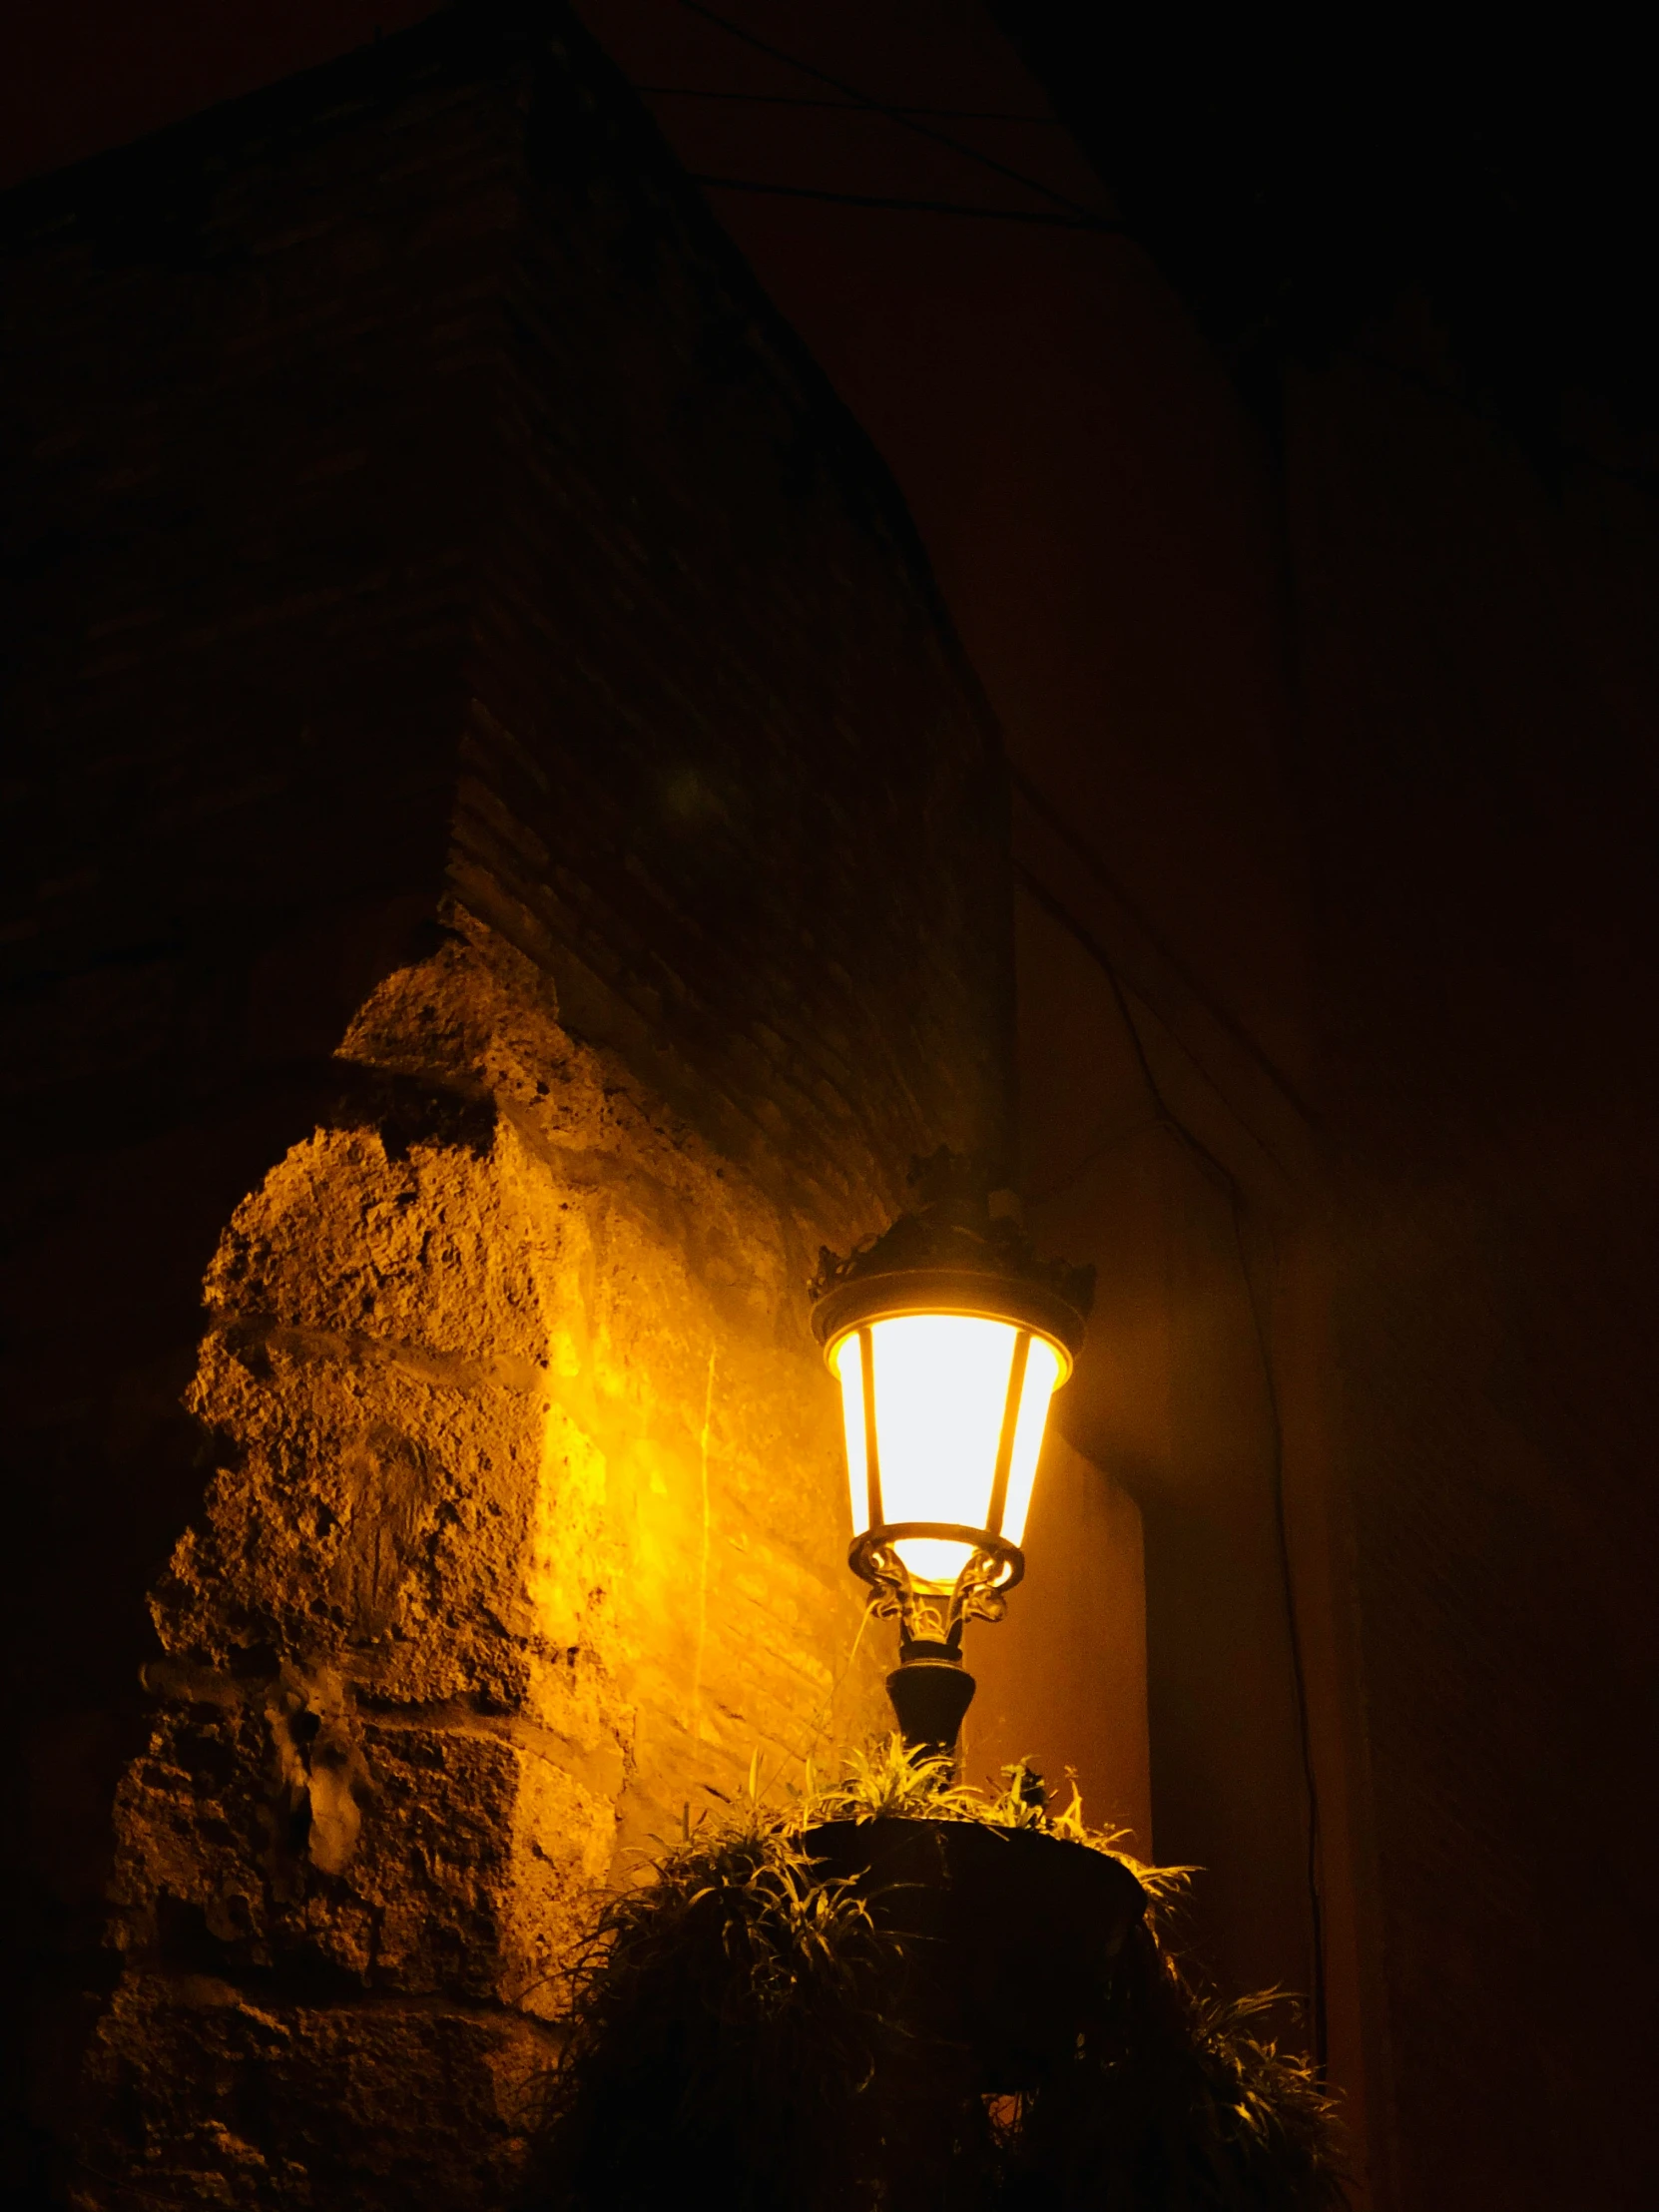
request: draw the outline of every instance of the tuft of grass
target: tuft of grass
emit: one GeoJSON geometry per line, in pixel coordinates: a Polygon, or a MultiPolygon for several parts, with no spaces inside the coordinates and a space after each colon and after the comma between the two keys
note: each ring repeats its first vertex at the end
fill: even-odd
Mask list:
{"type": "Polygon", "coordinates": [[[656,1862],[653,1880],[609,1900],[571,1971],[564,2056],[550,2087],[532,2201],[612,2212],[682,2201],[706,2178],[730,2212],[811,2212],[858,2203],[859,2147],[844,2125],[869,2090],[888,2042],[879,1995],[896,1955],[847,1882],[825,1881],[796,1834],[744,1807],[729,1822],[692,1829],[656,1862]]]}
{"type": "Polygon", "coordinates": [[[843,1775],[835,1782],[818,1784],[809,1765],[805,1786],[787,1820],[797,1831],[836,1820],[869,1821],[881,1818],[980,1819],[983,1801],[979,1792],[955,1782],[949,1757],[907,1746],[901,1737],[892,1735],[849,1753],[843,1775]]]}
{"type": "Polygon", "coordinates": [[[1075,1786],[1064,1812],[1049,1814],[1023,1763],[1006,1769],[1001,1791],[958,1784],[948,1763],[889,1738],[853,1755],[839,1778],[822,1781],[809,1767],[785,1809],[768,1807],[756,1759],[745,1792],[722,1819],[691,1826],[655,1862],[650,1881],[609,1899],[572,1970],[564,2058],[553,2080],[529,2205],[541,2212],[646,2212],[691,2194],[718,2197],[724,2212],[994,2212],[1039,2204],[1058,2212],[1333,2212],[1345,2202],[1335,2106],[1310,2066],[1266,2031],[1270,2015],[1289,2003],[1276,1991],[1228,2001],[1192,1981],[1174,1954],[1167,1927],[1192,1869],[1151,1869],[1120,1849],[1126,1832],[1090,1828],[1075,1786]],[[896,2015],[906,1967],[899,1942],[876,1926],[852,1882],[825,1879],[804,1843],[805,1832],[830,1820],[959,1820],[1036,1831],[1118,1857],[1138,1876],[1151,1903],[1095,1996],[1072,2053],[1017,2097],[980,2095],[970,2051],[910,2036],[896,2015]]]}

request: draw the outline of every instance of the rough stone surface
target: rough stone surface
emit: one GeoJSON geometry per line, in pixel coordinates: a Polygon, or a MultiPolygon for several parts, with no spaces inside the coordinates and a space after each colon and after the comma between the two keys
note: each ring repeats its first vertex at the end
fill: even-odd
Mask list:
{"type": "Polygon", "coordinates": [[[145,2202],[267,2210],[337,2202],[429,2208],[435,2212],[500,2204],[511,2190],[537,2110],[538,2084],[551,2054],[544,2034],[511,2014],[443,2005],[312,2006],[262,2000],[211,1974],[173,1974],[158,1982],[135,1976],[124,1982],[100,2027],[91,2052],[91,2077],[114,2118],[82,2162],[75,2203],[145,2202]]]}
{"type": "Polygon", "coordinates": [[[148,1669],[157,1718],[117,1797],[115,1895],[126,1975],[95,2040],[93,2167],[142,2170],[150,2191],[208,2203],[221,2182],[272,2204],[322,2202],[345,2170],[360,2202],[402,2202],[412,2148],[384,2140],[369,2107],[401,2090],[444,2111],[435,2161],[480,2131],[439,2202],[487,2202],[512,2160],[512,2125],[488,2104],[498,2072],[532,2073],[547,2054],[512,2018],[556,2012],[563,1970],[598,1892],[715,1787],[732,1792],[756,1751],[774,1774],[872,1725],[879,1693],[872,1658],[845,1680],[859,1609],[839,1564],[841,1479],[834,1406],[797,1313],[805,1235],[683,1125],[646,1114],[615,1066],[559,1029],[526,962],[476,929],[430,961],[387,979],[341,1049],[385,1067],[423,1052],[426,1080],[488,1104],[465,1141],[392,1148],[373,1130],[320,1129],[278,1163],[229,1225],[207,1287],[213,1322],[188,1398],[216,1457],[201,1517],[181,1538],[152,1604],[165,1655],[148,1669]],[[349,2114],[290,2135],[288,2099],[338,2061],[365,2134],[356,2148],[349,2114]],[[191,2081],[258,2076],[199,2110],[191,2081]]]}
{"type": "Polygon", "coordinates": [[[458,12],[384,48],[17,198],[6,212],[21,344],[8,472],[25,599],[16,787],[40,866],[2,917],[16,1015],[3,1059],[23,1173],[9,1181],[7,1439],[20,1450],[13,1628],[31,1779],[7,1900],[25,1986],[14,2171],[83,2205],[500,2205],[521,2157],[574,1929],[596,1893],[720,1794],[867,1729],[880,1674],[848,1576],[835,1398],[805,1323],[818,1244],[847,1245],[890,1211],[912,1151],[1003,1146],[1009,975],[996,744],[880,470],[580,38],[458,12]]]}

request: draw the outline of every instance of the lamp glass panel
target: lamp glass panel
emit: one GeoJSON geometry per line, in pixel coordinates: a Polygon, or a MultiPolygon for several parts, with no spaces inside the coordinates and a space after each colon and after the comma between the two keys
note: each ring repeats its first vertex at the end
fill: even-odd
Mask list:
{"type": "MultiPolygon", "coordinates": [[[[909,1314],[876,1322],[871,1331],[876,1435],[884,1521],[945,1521],[982,1529],[988,1513],[1016,1336],[1012,1325],[974,1317],[909,1314]]],[[[912,1575],[923,1583],[950,1587],[973,1547],[949,1539],[907,1538],[895,1545],[912,1575]]]]}
{"type": "Polygon", "coordinates": [[[843,1339],[834,1352],[835,1369],[841,1385],[846,1459],[853,1533],[860,1534],[869,1526],[867,1462],[862,1365],[859,1336],[855,1333],[843,1339]]]}
{"type": "Polygon", "coordinates": [[[1052,1392],[1060,1378],[1060,1362],[1052,1346],[1038,1336],[1032,1336],[1015,1429],[1001,1533],[1016,1546],[1021,1544],[1052,1392]]]}

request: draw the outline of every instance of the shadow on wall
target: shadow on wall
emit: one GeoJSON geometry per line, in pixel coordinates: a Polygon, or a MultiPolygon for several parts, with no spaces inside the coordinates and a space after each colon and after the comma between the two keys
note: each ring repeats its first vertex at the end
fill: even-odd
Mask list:
{"type": "MultiPolygon", "coordinates": [[[[1151,1815],[1162,1855],[1203,1865],[1194,1889],[1193,1926],[1208,1965],[1228,1987],[1281,1985],[1310,1997],[1316,1989],[1308,1881],[1307,1801],[1283,1558],[1275,1537],[1276,1426],[1233,1200],[1217,1172],[1169,1127],[1120,984],[1047,907],[1025,896],[1018,903],[1020,1013],[1025,1072],[1024,1157],[1033,1232],[1098,1260],[1089,1354],[1054,1412],[1066,1440],[1130,1493],[1144,1522],[1145,1634],[1148,1653],[1151,1815]]],[[[1144,1005],[1139,1012],[1152,1051],[1168,1048],[1144,1005]]]]}
{"type": "MultiPolygon", "coordinates": [[[[1149,1862],[1155,1857],[1147,1719],[1146,1631],[1141,1514],[1134,1500],[1108,1473],[1069,1443],[1057,1424],[1066,1393],[1059,1393],[1043,1450],[1025,1535],[1026,1575],[1001,1624],[971,1630],[964,1658],[979,1687],[961,1732],[961,1767],[966,1780],[1001,1784],[1001,1769],[1021,1760],[1043,1775],[1052,1810],[1064,1811],[1076,1786],[1086,1818],[1096,1826],[1125,1829],[1124,1849],[1149,1862]]],[[[1097,1330],[1083,1360],[1103,1357],[1097,1330]]]]}

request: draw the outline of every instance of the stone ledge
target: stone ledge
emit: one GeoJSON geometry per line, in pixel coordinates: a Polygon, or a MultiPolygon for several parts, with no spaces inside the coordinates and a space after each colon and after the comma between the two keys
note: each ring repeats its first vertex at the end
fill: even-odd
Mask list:
{"type": "Polygon", "coordinates": [[[546,1363],[511,1357],[477,1358],[406,1341],[292,1325],[265,1313],[229,1314],[216,1333],[230,1351],[247,1366],[246,1353],[270,1350],[283,1354],[297,1362],[388,1369],[434,1386],[467,1389],[494,1387],[529,1394],[545,1386],[546,1363]]]}

